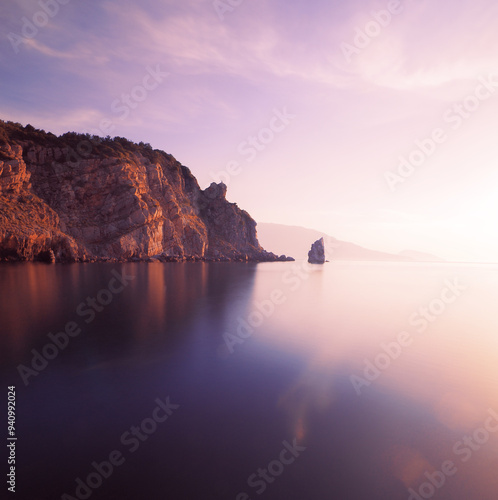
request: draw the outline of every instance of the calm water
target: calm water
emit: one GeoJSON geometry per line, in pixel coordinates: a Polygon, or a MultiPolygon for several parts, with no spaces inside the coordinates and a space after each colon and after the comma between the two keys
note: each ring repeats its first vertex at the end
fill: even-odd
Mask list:
{"type": "Polygon", "coordinates": [[[426,499],[498,499],[498,266],[336,263],[305,270],[300,263],[242,264],[180,264],[72,265],[0,265],[1,373],[5,402],[8,384],[17,386],[16,498],[33,500],[82,498],[131,500],[194,499],[426,499]],[[54,345],[53,335],[66,329],[74,336],[55,335],[61,347],[54,345]],[[123,286],[115,276],[130,276],[123,286]]]}

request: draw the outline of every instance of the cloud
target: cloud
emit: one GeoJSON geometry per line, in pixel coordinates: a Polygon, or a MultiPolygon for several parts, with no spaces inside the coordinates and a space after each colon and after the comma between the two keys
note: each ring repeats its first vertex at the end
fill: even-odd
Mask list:
{"type": "MultiPolygon", "coordinates": [[[[497,37],[493,25],[489,20],[498,16],[498,5],[488,0],[478,0],[474,3],[466,2],[439,2],[435,4],[426,0],[414,1],[405,1],[405,7],[403,12],[393,17],[389,25],[383,27],[378,37],[371,38],[367,47],[361,49],[359,54],[353,55],[350,65],[339,51],[335,52],[332,59],[336,67],[350,75],[350,82],[352,86],[367,88],[371,86],[409,92],[423,92],[444,98],[449,87],[453,85],[460,89],[466,80],[474,80],[478,77],[497,70],[494,49],[497,37]]],[[[342,30],[342,34],[349,33],[349,38],[342,39],[352,45],[358,29],[364,31],[366,24],[374,19],[366,8],[352,18],[342,30]]]]}
{"type": "Polygon", "coordinates": [[[122,30],[128,34],[125,43],[112,51],[120,57],[130,59],[141,58],[164,61],[172,71],[190,75],[227,75],[259,82],[275,77],[304,79],[341,85],[346,77],[336,72],[321,55],[314,54],[312,50],[303,52],[299,38],[285,38],[285,33],[274,24],[265,22],[260,18],[244,18],[244,23],[234,24],[220,22],[213,11],[208,15],[195,9],[153,18],[140,7],[131,6],[132,11],[119,9],[116,4],[106,3],[106,9],[116,17],[122,30]]]}
{"type": "Polygon", "coordinates": [[[75,54],[68,51],[63,51],[51,48],[34,38],[35,39],[28,39],[25,41],[25,45],[28,49],[36,51],[46,56],[54,58],[67,59],[73,59],[75,56],[75,54]]]}

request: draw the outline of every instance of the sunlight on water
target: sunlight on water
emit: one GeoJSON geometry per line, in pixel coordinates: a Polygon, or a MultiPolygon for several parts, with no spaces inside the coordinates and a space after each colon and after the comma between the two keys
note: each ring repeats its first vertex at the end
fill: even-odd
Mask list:
{"type": "Polygon", "coordinates": [[[129,264],[121,266],[1,266],[0,278],[9,292],[2,299],[2,380],[23,387],[19,400],[26,415],[38,414],[39,420],[24,417],[26,455],[31,456],[32,488],[49,489],[56,498],[74,488],[75,478],[88,472],[88,464],[115,448],[121,432],[131,426],[156,397],[170,395],[183,411],[149,447],[144,444],[140,455],[124,473],[108,479],[109,494],[126,495],[127,473],[150,478],[149,496],[170,488],[178,498],[194,498],[208,491],[212,498],[236,498],[241,490],[256,495],[246,478],[280,451],[284,439],[307,449],[287,473],[267,486],[269,498],[292,498],[292,491],[313,498],[400,498],[495,499],[497,494],[498,436],[498,318],[496,314],[498,267],[441,264],[331,263],[317,267],[298,262],[267,264],[129,264]],[[34,350],[42,353],[50,333],[62,332],[71,320],[82,329],[24,388],[18,365],[30,366],[34,350]],[[57,463],[65,446],[77,450],[72,459],[60,464],[58,480],[47,470],[46,458],[33,452],[46,446],[54,441],[49,463],[57,463]],[[115,275],[130,275],[129,282],[114,296],[104,292],[115,275]],[[201,481],[194,483],[173,471],[189,466],[201,481]],[[90,314],[88,298],[112,299],[90,314]],[[150,473],[150,463],[158,463],[167,468],[163,476],[150,473]]]}

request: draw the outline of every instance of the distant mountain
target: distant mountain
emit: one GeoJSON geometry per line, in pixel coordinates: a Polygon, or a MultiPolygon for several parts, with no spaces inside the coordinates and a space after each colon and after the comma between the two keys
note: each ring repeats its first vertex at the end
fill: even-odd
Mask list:
{"type": "Polygon", "coordinates": [[[302,227],[268,223],[258,223],[257,228],[258,239],[263,247],[277,254],[291,255],[297,259],[306,259],[312,243],[323,236],[325,241],[326,259],[331,260],[358,261],[442,261],[437,257],[413,251],[405,251],[400,254],[394,254],[368,249],[355,244],[339,240],[319,231],[302,227]]]}
{"type": "Polygon", "coordinates": [[[399,253],[399,255],[409,258],[415,261],[428,262],[446,262],[445,260],[432,254],[421,252],[410,250],[405,250],[399,253]]]}

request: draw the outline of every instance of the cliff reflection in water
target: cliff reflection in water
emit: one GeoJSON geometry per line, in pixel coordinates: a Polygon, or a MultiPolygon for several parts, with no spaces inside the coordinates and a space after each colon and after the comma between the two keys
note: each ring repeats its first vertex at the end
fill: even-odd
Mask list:
{"type": "Polygon", "coordinates": [[[278,456],[285,441],[305,448],[293,463],[269,481],[263,479],[267,498],[304,498],[405,499],[432,492],[434,498],[453,500],[497,499],[498,416],[498,319],[495,313],[498,268],[481,266],[333,263],[301,273],[295,264],[180,263],[176,264],[19,265],[0,266],[0,279],[6,292],[0,301],[2,381],[19,388],[18,424],[24,432],[19,476],[29,477],[21,493],[27,498],[60,498],[64,492],[74,496],[76,477],[86,478],[93,462],[106,459],[114,448],[125,453],[119,437],[151,415],[158,396],[180,406],[173,416],[142,444],[93,495],[92,499],[197,498],[235,499],[242,491],[255,498],[258,490],[247,479],[278,456]],[[33,349],[42,352],[49,332],[60,332],[73,320],[82,331],[24,387],[16,366],[31,363],[33,349]],[[448,280],[466,285],[459,297],[442,307],[437,301],[448,280]],[[423,330],[418,320],[426,307],[439,313],[423,330]],[[400,350],[392,345],[404,330],[412,340],[400,350]],[[388,343],[395,356],[379,358],[388,343]],[[228,348],[226,333],[241,340],[228,348]],[[364,384],[353,383],[353,377],[363,377],[364,384]],[[385,367],[372,368],[382,358],[385,367]],[[249,325],[251,330],[240,330],[240,324],[249,325]]]}
{"type": "Polygon", "coordinates": [[[200,263],[158,264],[106,264],[53,266],[29,263],[24,265],[0,266],[0,280],[4,293],[0,306],[3,334],[0,338],[2,363],[28,361],[31,349],[42,346],[48,341],[47,334],[63,331],[67,322],[74,320],[83,331],[70,342],[85,345],[85,349],[95,349],[95,356],[110,346],[115,346],[120,355],[126,350],[133,355],[147,351],[154,352],[157,347],[175,341],[180,341],[204,324],[222,331],[234,303],[243,303],[249,299],[257,264],[212,264],[200,263]],[[112,280],[116,289],[123,289],[117,293],[107,293],[112,280]],[[126,277],[124,287],[115,278],[116,273],[126,277]]]}

